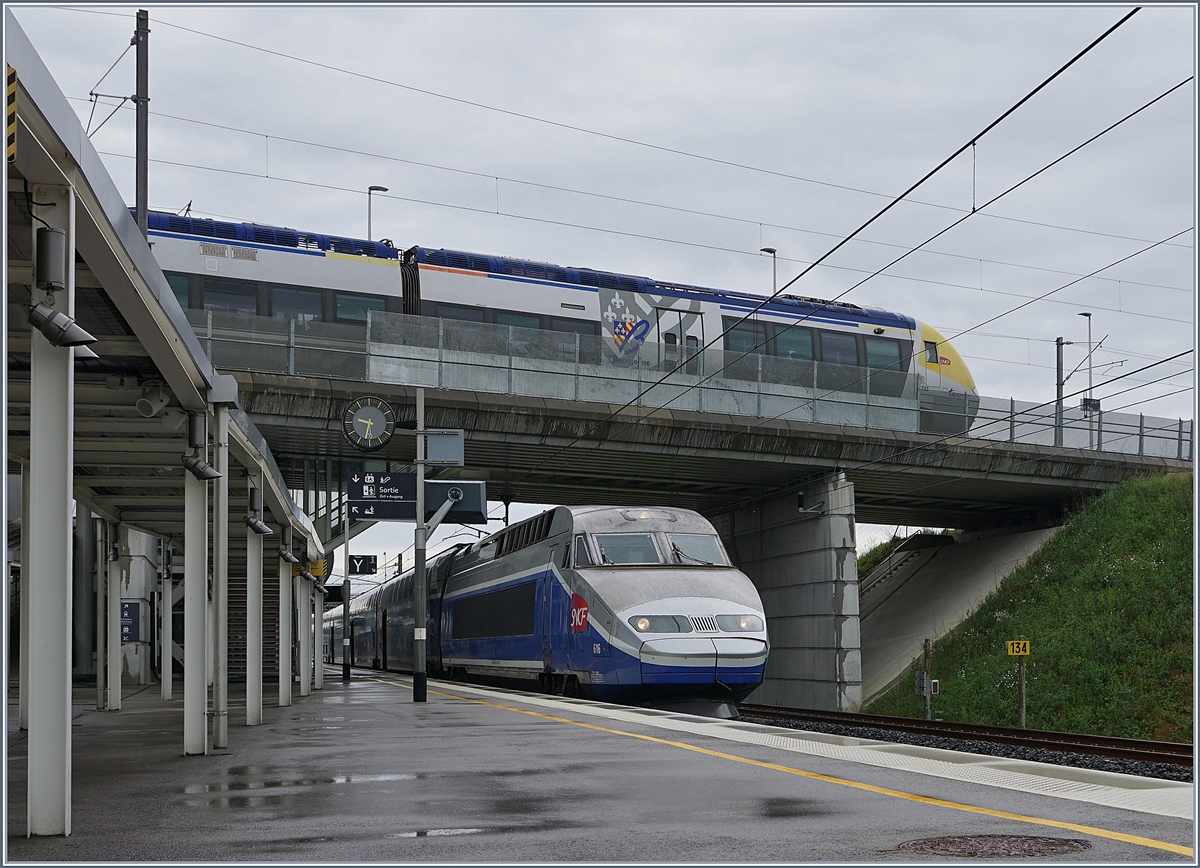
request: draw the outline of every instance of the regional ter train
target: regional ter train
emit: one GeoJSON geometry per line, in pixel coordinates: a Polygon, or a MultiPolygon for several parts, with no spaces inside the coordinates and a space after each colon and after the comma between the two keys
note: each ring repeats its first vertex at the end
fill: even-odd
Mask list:
{"type": "MultiPolygon", "coordinates": [[[[736,716],[735,705],[762,683],[769,646],[762,603],[752,582],[732,565],[712,525],[695,512],[676,508],[568,507],[558,506],[471,544],[458,545],[427,565],[427,664],[430,674],[453,679],[505,683],[552,693],[726,717],[736,716]]],[[[412,570],[350,601],[351,665],[412,672],[414,627],[420,624],[414,608],[414,575],[412,570]]],[[[325,613],[323,624],[324,660],[329,663],[343,662],[343,611],[341,605],[325,613]]]]}
{"type": "Polygon", "coordinates": [[[915,397],[919,402],[921,431],[941,434],[966,432],[980,405],[973,377],[956,349],[928,324],[902,314],[847,303],[781,294],[744,322],[739,320],[763,301],[762,296],[582,268],[417,246],[402,251],[392,244],[247,223],[238,223],[150,212],[149,232],[155,255],[182,307],[315,322],[331,322],[363,327],[371,310],[598,336],[612,357],[629,364],[655,365],[639,353],[644,344],[658,344],[665,360],[684,360],[687,373],[714,373],[734,380],[794,376],[806,366],[771,363],[772,357],[817,363],[815,385],[822,390],[863,392],[867,382],[872,395],[915,397]],[[721,345],[701,350],[724,333],[721,345]]]}

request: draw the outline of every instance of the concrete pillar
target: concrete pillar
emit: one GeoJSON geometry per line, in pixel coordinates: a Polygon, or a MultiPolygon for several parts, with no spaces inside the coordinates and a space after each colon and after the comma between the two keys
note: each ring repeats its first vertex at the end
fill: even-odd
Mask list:
{"type": "Polygon", "coordinates": [[[247,561],[246,566],[247,586],[246,645],[246,725],[250,726],[262,724],[263,636],[263,537],[246,527],[247,561]]]}
{"type": "MultiPolygon", "coordinates": [[[[27,810],[29,835],[69,835],[71,830],[71,713],[73,430],[74,402],[73,349],[53,347],[37,329],[31,329],[31,368],[29,493],[28,531],[28,550],[22,552],[23,606],[28,605],[28,719],[27,810]]],[[[34,206],[36,216],[66,233],[65,287],[57,293],[55,308],[74,316],[75,263],[74,194],[69,187],[37,187],[33,191],[34,202],[53,203],[53,207],[34,206]]],[[[40,301],[44,294],[35,288],[34,297],[40,301]]]]}
{"type": "Polygon", "coordinates": [[[95,601],[94,610],[96,645],[96,710],[104,710],[107,706],[107,641],[107,610],[105,605],[107,581],[106,558],[106,531],[107,523],[98,518],[94,520],[95,601]]]}
{"type": "Polygon", "coordinates": [[[185,471],[184,588],[184,669],[183,682],[184,716],[183,727],[185,755],[201,755],[207,753],[207,735],[205,723],[207,696],[206,678],[207,564],[207,509],[206,484],[185,471]]]}
{"type": "Polygon", "coordinates": [[[296,607],[298,630],[300,696],[310,696],[312,689],[312,608],[309,601],[311,585],[306,579],[296,576],[295,583],[296,607]]]}
{"type": "Polygon", "coordinates": [[[313,676],[313,685],[315,690],[323,690],[323,667],[324,663],[322,654],[323,642],[322,616],[323,617],[325,593],[317,589],[314,594],[313,613],[314,630],[313,635],[313,659],[314,663],[313,676]]]}
{"type": "MultiPolygon", "coordinates": [[[[278,670],[279,676],[278,705],[282,707],[292,705],[292,609],[293,587],[292,564],[280,557],[279,561],[278,654],[278,670]]],[[[284,529],[285,539],[290,537],[290,529],[284,529]]]]}
{"type": "Polygon", "coordinates": [[[123,652],[120,623],[122,588],[121,552],[120,543],[121,532],[119,525],[109,525],[109,554],[115,549],[117,559],[108,554],[105,565],[107,574],[106,619],[106,630],[108,638],[106,663],[107,677],[106,710],[117,711],[121,709],[123,679],[122,674],[122,656],[123,652]]]}
{"type": "Polygon", "coordinates": [[[94,611],[95,601],[92,572],[93,560],[95,552],[94,527],[90,510],[76,501],[73,558],[73,679],[87,679],[95,674],[95,618],[94,611]]]}
{"type": "Polygon", "coordinates": [[[159,612],[160,676],[161,699],[172,700],[173,689],[173,549],[164,542],[162,548],[163,555],[160,568],[161,582],[161,591],[159,612]]]}
{"type": "Polygon", "coordinates": [[[220,749],[228,748],[228,493],[229,489],[228,432],[228,407],[218,404],[214,409],[215,417],[215,468],[221,475],[215,482],[213,518],[215,528],[214,537],[213,598],[215,641],[214,649],[213,728],[213,748],[220,749]]]}
{"type": "Polygon", "coordinates": [[[714,521],[738,567],[753,580],[764,603],[771,646],[764,684],[749,697],[750,702],[790,707],[830,710],[856,710],[861,701],[861,667],[853,485],[840,474],[808,485],[800,494],[790,494],[718,517],[714,521]]]}
{"type": "Polygon", "coordinates": [[[29,585],[28,556],[31,546],[31,539],[29,532],[30,503],[29,502],[29,462],[21,462],[21,496],[22,500],[21,551],[22,555],[19,585],[19,682],[18,686],[19,700],[19,730],[28,730],[29,676],[29,639],[30,635],[28,593],[29,585]]]}

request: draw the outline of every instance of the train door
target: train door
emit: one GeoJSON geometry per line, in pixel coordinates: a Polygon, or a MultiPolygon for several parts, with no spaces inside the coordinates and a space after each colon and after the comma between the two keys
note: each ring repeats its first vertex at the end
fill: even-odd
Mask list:
{"type": "Polygon", "coordinates": [[[697,312],[657,308],[656,312],[659,340],[662,352],[661,362],[664,370],[671,370],[684,363],[683,372],[690,374],[699,374],[700,363],[699,348],[704,344],[703,319],[697,312]]]}
{"type": "Polygon", "coordinates": [[[561,546],[557,545],[551,547],[546,569],[546,578],[550,607],[550,616],[548,626],[550,645],[550,665],[556,671],[563,671],[569,668],[569,649],[571,594],[569,573],[564,570],[560,579],[555,567],[561,546]]]}
{"type": "Polygon", "coordinates": [[[387,671],[388,665],[388,612],[386,608],[381,610],[380,633],[380,668],[387,671]]]}

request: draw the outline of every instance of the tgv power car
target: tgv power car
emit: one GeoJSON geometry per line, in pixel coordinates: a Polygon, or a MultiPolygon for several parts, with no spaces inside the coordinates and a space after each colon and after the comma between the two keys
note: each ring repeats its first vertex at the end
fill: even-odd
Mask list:
{"type": "Polygon", "coordinates": [[[148,219],[153,250],[182,306],[298,320],[366,324],[369,311],[386,311],[599,336],[613,357],[641,366],[655,364],[639,355],[644,343],[661,345],[667,358],[693,357],[690,373],[718,371],[731,379],[752,379],[773,374],[792,376],[803,366],[758,364],[757,356],[821,362],[816,385],[823,390],[862,391],[868,378],[873,395],[917,394],[923,432],[958,433],[969,429],[979,406],[974,380],[957,350],[929,325],[906,315],[840,302],[781,294],[744,322],[738,321],[764,300],[761,296],[594,270],[417,246],[402,252],[389,242],[367,241],[246,223],[225,222],[151,212],[148,219]],[[703,354],[699,349],[727,331],[720,344],[703,354]],[[748,352],[752,356],[729,364],[729,358],[748,352]]]}
{"type": "MultiPolygon", "coordinates": [[[[763,605],[751,581],[732,565],[711,523],[692,511],[671,508],[567,507],[559,506],[472,544],[458,547],[433,560],[428,567],[427,657],[430,674],[453,678],[508,682],[556,693],[623,703],[671,707],[726,717],[735,715],[734,705],[761,684],[768,651],[763,605]]],[[[413,668],[413,574],[411,570],[350,602],[352,665],[411,672],[413,668]]],[[[343,614],[340,605],[324,616],[323,641],[326,662],[341,663],[343,614]]]]}

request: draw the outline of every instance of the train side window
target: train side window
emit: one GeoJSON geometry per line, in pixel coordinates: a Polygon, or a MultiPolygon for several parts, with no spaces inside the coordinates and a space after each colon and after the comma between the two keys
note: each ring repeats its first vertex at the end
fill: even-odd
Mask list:
{"type": "Polygon", "coordinates": [[[813,345],[812,334],[809,329],[795,327],[787,328],[776,326],[775,343],[776,355],[781,357],[809,361],[813,361],[813,345]]]}
{"type": "Polygon", "coordinates": [[[182,308],[186,310],[189,306],[189,277],[185,274],[167,274],[170,287],[182,308]]]}
{"type": "Polygon", "coordinates": [[[335,293],[335,316],[338,321],[366,323],[368,311],[385,311],[386,303],[384,297],[344,293],[335,293]]]}
{"type": "Polygon", "coordinates": [[[939,360],[937,343],[932,341],[924,341],[925,353],[925,359],[928,364],[939,364],[939,360]]]}
{"type": "Polygon", "coordinates": [[[322,319],[323,298],[321,290],[308,290],[277,287],[271,289],[271,306],[273,318],[295,319],[304,322],[318,321],[322,319]]]}
{"type": "Polygon", "coordinates": [[[256,315],[258,311],[257,284],[252,282],[211,278],[204,278],[202,288],[202,309],[239,314],[256,315]]]}
{"type": "Polygon", "coordinates": [[[504,325],[509,325],[520,328],[537,329],[541,329],[541,317],[537,315],[524,314],[515,312],[497,311],[495,315],[495,320],[497,324],[504,325]]]}
{"type": "Polygon", "coordinates": [[[580,534],[575,536],[574,541],[574,568],[588,567],[593,565],[589,552],[587,548],[584,535],[580,534]]]}
{"type": "Polygon", "coordinates": [[[481,307],[472,307],[457,305],[438,303],[436,307],[436,315],[440,318],[476,322],[484,322],[486,310],[481,307]]]}
{"type": "Polygon", "coordinates": [[[847,366],[855,366],[859,365],[856,335],[824,331],[820,335],[822,362],[847,366]]]}
{"type": "Polygon", "coordinates": [[[737,353],[745,353],[752,352],[765,355],[767,351],[766,340],[766,323],[752,321],[737,324],[725,335],[726,351],[737,353]]]}
{"type": "Polygon", "coordinates": [[[868,336],[864,338],[866,352],[867,366],[874,369],[901,370],[900,342],[893,339],[868,336]]]}
{"type": "Polygon", "coordinates": [[[599,326],[598,323],[586,320],[581,320],[563,317],[550,317],[550,329],[554,331],[577,333],[583,335],[597,335],[599,326]]]}

